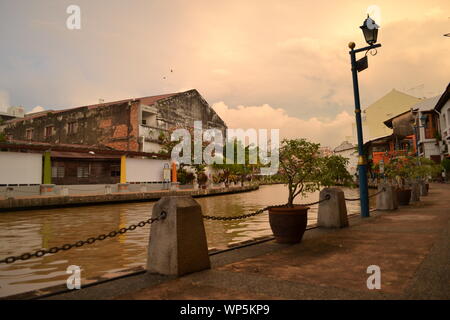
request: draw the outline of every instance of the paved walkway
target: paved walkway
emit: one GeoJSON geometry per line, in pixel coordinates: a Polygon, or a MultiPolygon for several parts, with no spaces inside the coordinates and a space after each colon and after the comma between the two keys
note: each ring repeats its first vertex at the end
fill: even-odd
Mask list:
{"type": "Polygon", "coordinates": [[[231,251],[210,257],[214,268],[177,279],[145,274],[116,281],[56,297],[60,298],[162,299],[450,299],[450,185],[431,184],[429,196],[423,197],[421,202],[389,212],[372,212],[372,217],[364,219],[357,217],[351,219],[349,228],[333,230],[314,229],[306,232],[304,240],[298,245],[280,245],[272,241],[231,251]],[[367,268],[370,264],[381,267],[381,290],[368,290],[366,283],[368,277],[367,268]]]}

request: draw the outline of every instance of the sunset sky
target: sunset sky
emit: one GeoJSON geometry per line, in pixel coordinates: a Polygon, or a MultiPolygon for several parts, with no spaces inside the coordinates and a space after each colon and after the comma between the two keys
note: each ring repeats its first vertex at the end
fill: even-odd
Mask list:
{"type": "Polygon", "coordinates": [[[135,0],[131,1],[97,0],[46,1],[0,0],[0,110],[10,105],[23,105],[28,112],[37,106],[50,110],[97,103],[99,98],[108,101],[182,91],[193,88],[199,91],[231,128],[280,128],[282,137],[306,137],[333,148],[351,133],[351,124],[354,120],[352,86],[347,42],[354,41],[358,47],[365,45],[360,26],[365,18],[369,6],[376,5],[381,9],[379,41],[382,45],[376,56],[369,56],[369,68],[359,75],[362,106],[367,106],[394,88],[417,97],[431,97],[443,92],[450,79],[450,38],[442,36],[450,31],[450,0],[406,1],[317,1],[271,0],[183,1],[135,0]],[[71,3],[81,7],[81,30],[68,30],[66,9],[71,3]]]}

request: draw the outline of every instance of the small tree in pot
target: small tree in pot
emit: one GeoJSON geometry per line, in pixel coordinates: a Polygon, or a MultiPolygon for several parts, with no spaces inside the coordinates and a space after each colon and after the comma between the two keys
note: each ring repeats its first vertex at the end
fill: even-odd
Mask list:
{"type": "Polygon", "coordinates": [[[385,175],[396,188],[397,198],[400,205],[409,205],[411,197],[411,187],[407,185],[406,181],[414,175],[415,158],[414,160],[412,157],[398,157],[390,160],[388,164],[385,165],[385,175]]]}
{"type": "Polygon", "coordinates": [[[309,207],[294,204],[294,199],[298,196],[304,197],[307,194],[320,190],[321,185],[331,185],[333,181],[343,180],[347,181],[352,178],[345,167],[346,162],[341,156],[321,157],[319,153],[319,144],[313,143],[303,139],[297,139],[289,140],[285,139],[282,142],[279,152],[279,169],[278,174],[283,180],[287,182],[288,192],[288,203],[284,206],[269,208],[269,221],[276,240],[278,243],[293,243],[300,242],[307,226],[307,212],[309,207]],[[333,163],[340,165],[332,166],[333,163]]]}

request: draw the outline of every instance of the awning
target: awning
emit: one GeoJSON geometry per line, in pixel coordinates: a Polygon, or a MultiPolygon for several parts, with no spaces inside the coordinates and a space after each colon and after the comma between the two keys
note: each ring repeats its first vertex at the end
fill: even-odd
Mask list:
{"type": "Polygon", "coordinates": [[[63,158],[84,159],[120,159],[120,155],[97,154],[86,153],[82,152],[69,152],[55,151],[51,151],[51,157],[54,158],[63,158]]]}

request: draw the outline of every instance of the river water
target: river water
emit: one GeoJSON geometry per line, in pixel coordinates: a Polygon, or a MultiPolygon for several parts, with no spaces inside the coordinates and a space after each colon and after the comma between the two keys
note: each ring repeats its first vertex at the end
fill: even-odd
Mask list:
{"type": "MultiPolygon", "coordinates": [[[[119,229],[149,218],[154,202],[141,202],[107,205],[103,205],[0,213],[0,258],[22,254],[78,241],[119,229]]],[[[68,276],[66,270],[69,265],[80,265],[82,280],[115,273],[121,270],[145,265],[150,227],[146,226],[109,239],[58,253],[9,264],[0,264],[0,297],[65,283],[68,276]]],[[[197,198],[205,215],[231,216],[249,213],[269,205],[286,203],[288,189],[283,185],[266,185],[255,191],[235,194],[197,198]]],[[[233,242],[238,242],[272,234],[268,222],[267,212],[244,220],[228,221],[205,221],[205,226],[209,248],[222,248],[233,242]]],[[[315,192],[302,199],[297,198],[295,203],[305,203],[317,201],[320,193],[315,192]]],[[[359,201],[347,202],[348,215],[359,213],[359,201]]],[[[317,205],[313,205],[308,213],[308,224],[316,223],[317,205]]],[[[359,190],[343,188],[346,198],[358,198],[359,190]]]]}

